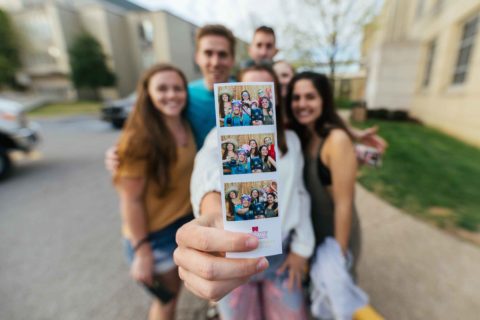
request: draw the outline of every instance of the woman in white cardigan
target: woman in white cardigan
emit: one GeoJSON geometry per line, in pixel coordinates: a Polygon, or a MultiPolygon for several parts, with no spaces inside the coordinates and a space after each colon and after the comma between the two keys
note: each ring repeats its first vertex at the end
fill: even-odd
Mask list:
{"type": "MultiPolygon", "coordinates": [[[[202,148],[197,154],[191,182],[191,198],[196,220],[184,226],[177,234],[178,247],[175,256],[179,269],[180,276],[191,291],[204,298],[217,300],[230,293],[218,303],[222,319],[284,318],[306,319],[306,306],[301,287],[301,280],[307,268],[307,262],[314,249],[314,236],[310,216],[310,199],[303,182],[303,158],[300,141],[293,131],[283,130],[282,123],[278,123],[277,130],[279,138],[279,149],[284,149],[278,160],[279,181],[281,185],[279,197],[281,201],[279,210],[282,223],[282,233],[284,244],[284,254],[262,259],[228,259],[223,257],[223,253],[229,251],[244,251],[255,248],[258,244],[258,240],[248,235],[229,232],[223,229],[220,194],[220,172],[217,163],[218,142],[216,128],[209,133],[202,148]],[[265,270],[263,274],[257,275],[244,284],[253,273],[265,270]]],[[[246,82],[276,81],[275,73],[270,69],[261,65],[244,70],[239,79],[246,82]]],[[[277,119],[283,119],[280,108],[277,108],[277,119]]]]}

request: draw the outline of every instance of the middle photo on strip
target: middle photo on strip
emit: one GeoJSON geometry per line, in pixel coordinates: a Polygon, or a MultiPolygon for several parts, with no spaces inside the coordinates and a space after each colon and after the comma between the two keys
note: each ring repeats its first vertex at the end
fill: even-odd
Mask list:
{"type": "Polygon", "coordinates": [[[277,171],[276,158],[276,142],[274,133],[266,133],[262,134],[252,134],[230,135],[225,135],[221,136],[221,155],[224,175],[228,175],[249,174],[275,172],[277,171]]]}

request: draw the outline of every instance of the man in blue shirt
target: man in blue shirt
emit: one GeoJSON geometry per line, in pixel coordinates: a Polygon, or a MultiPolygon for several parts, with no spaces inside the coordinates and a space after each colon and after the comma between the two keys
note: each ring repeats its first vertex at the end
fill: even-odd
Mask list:
{"type": "MultiPolygon", "coordinates": [[[[222,25],[206,25],[198,30],[196,36],[196,45],[195,60],[202,73],[203,78],[190,82],[188,86],[189,99],[186,112],[187,116],[192,128],[198,150],[202,147],[206,136],[215,126],[215,101],[213,89],[214,83],[221,83],[228,82],[231,71],[234,65],[235,45],[235,38],[232,32],[222,25]]],[[[105,163],[108,170],[114,172],[118,165],[117,147],[113,146],[108,149],[106,153],[105,163]]]]}
{"type": "Polygon", "coordinates": [[[213,89],[214,83],[221,83],[228,82],[231,71],[235,61],[234,58],[235,38],[230,30],[221,25],[206,25],[198,30],[196,37],[196,45],[195,60],[202,73],[203,78],[189,83],[188,87],[189,101],[187,108],[187,116],[192,127],[198,150],[202,147],[204,141],[206,136],[215,125],[215,99],[213,89]]]}

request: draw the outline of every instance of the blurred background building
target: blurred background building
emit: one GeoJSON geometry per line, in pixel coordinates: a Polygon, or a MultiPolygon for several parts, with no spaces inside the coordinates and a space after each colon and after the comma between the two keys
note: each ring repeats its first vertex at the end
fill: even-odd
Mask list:
{"type": "MultiPolygon", "coordinates": [[[[126,95],[133,91],[137,81],[143,70],[158,62],[167,62],[181,67],[189,80],[200,78],[202,74],[194,62],[195,43],[194,42],[197,26],[166,11],[151,11],[125,0],[0,0],[0,6],[9,12],[20,35],[22,46],[22,59],[23,67],[20,77],[23,83],[37,92],[51,94],[66,98],[77,98],[77,93],[70,79],[70,67],[68,50],[77,35],[86,32],[94,36],[101,45],[106,56],[109,67],[115,74],[118,80],[114,89],[102,92],[112,98],[126,95]]],[[[247,44],[238,40],[237,60],[245,57],[247,44]]]]}
{"type": "Polygon", "coordinates": [[[364,38],[362,48],[362,55],[367,71],[367,81],[365,95],[368,108],[373,109],[383,108],[391,110],[403,110],[427,124],[438,128],[473,144],[480,145],[480,104],[480,31],[480,0],[447,1],[443,0],[386,0],[381,13],[375,20],[364,28],[364,38]]]}

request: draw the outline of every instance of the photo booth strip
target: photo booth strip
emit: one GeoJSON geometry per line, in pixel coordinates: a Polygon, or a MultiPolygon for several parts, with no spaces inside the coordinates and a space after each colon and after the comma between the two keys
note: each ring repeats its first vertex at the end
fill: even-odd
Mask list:
{"type": "MultiPolygon", "coordinates": [[[[274,84],[270,82],[257,82],[253,83],[223,83],[214,85],[218,147],[217,154],[221,182],[222,204],[222,211],[225,230],[248,233],[256,236],[259,240],[259,247],[255,250],[248,252],[228,252],[226,257],[239,258],[250,258],[282,254],[281,214],[281,194],[276,190],[281,190],[278,171],[278,160],[280,156],[277,147],[275,96],[274,84]],[[246,192],[254,187],[262,188],[269,185],[275,185],[275,192],[276,210],[274,215],[270,210],[267,219],[262,208],[262,204],[249,204],[248,201],[244,202],[242,211],[241,202],[243,194],[246,201],[251,194],[246,192]],[[258,149],[267,137],[272,139],[272,146],[271,155],[275,154],[275,170],[270,170],[260,157],[261,164],[265,166],[259,169],[258,158],[250,154],[247,141],[256,140],[258,149]],[[234,161],[235,156],[230,157],[230,164],[225,165],[223,157],[226,142],[233,144],[236,155],[243,154],[250,156],[250,167],[252,163],[257,169],[249,172],[247,164],[234,161]],[[235,200],[239,214],[234,217],[231,206],[227,200],[229,189],[237,189],[231,196],[237,196],[235,200]],[[239,170],[232,170],[236,165],[239,170]],[[260,106],[263,101],[264,109],[260,106]],[[259,109],[262,116],[258,115],[259,109]],[[242,102],[242,93],[244,97],[242,102]]],[[[261,201],[266,201],[264,197],[261,201]]]]}

